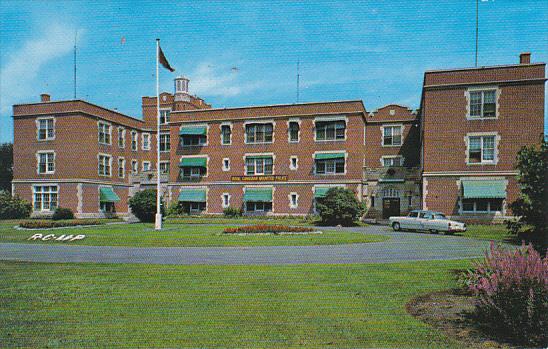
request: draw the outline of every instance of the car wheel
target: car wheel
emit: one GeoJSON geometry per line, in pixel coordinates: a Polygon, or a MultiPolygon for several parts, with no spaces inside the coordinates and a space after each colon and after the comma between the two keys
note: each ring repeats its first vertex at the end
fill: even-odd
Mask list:
{"type": "Polygon", "coordinates": [[[400,231],[401,229],[400,224],[397,222],[396,222],[392,224],[392,227],[394,231],[400,231]]]}
{"type": "Polygon", "coordinates": [[[433,234],[438,234],[438,230],[432,229],[430,229],[430,232],[433,234]]]}

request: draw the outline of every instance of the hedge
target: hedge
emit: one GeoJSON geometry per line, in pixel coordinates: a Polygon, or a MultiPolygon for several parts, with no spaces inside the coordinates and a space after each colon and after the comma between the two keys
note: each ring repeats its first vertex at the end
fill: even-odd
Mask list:
{"type": "Polygon", "coordinates": [[[316,230],[314,228],[304,227],[296,227],[281,225],[253,225],[249,226],[245,226],[233,228],[226,228],[223,233],[232,234],[246,234],[269,233],[277,234],[282,233],[301,233],[312,232],[316,230]]]}
{"type": "Polygon", "coordinates": [[[41,229],[63,227],[79,226],[88,225],[101,225],[106,224],[100,220],[90,219],[79,219],[77,220],[60,220],[56,221],[50,220],[31,220],[23,221],[19,223],[19,227],[30,229],[41,229]]]}

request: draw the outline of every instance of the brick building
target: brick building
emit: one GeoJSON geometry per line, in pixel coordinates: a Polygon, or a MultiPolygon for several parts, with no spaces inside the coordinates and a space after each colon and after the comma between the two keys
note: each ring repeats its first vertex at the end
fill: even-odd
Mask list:
{"type": "Polygon", "coordinates": [[[358,199],[366,204],[369,217],[378,218],[399,214],[421,207],[443,211],[450,215],[468,215],[490,219],[507,214],[506,204],[518,195],[513,166],[516,153],[521,146],[534,143],[543,130],[544,106],[544,64],[530,64],[525,54],[520,65],[425,72],[420,112],[392,103],[368,114],[362,101],[342,101],[216,109],[188,92],[189,79],[175,78],[175,92],[160,94],[160,131],[156,129],[156,97],[142,97],[142,120],[83,101],[50,101],[49,95],[42,95],[41,103],[14,105],[14,169],[13,192],[33,203],[34,215],[51,214],[52,208],[59,206],[71,208],[79,218],[128,214],[127,200],[135,191],[156,185],[156,136],[160,136],[161,163],[163,195],[170,204],[180,203],[188,213],[220,214],[227,207],[242,207],[247,214],[304,215],[315,213],[315,200],[333,186],[345,187],[355,192],[358,199]],[[515,128],[517,122],[528,125],[526,132],[515,128]],[[482,198],[487,192],[496,197],[482,198]]]}

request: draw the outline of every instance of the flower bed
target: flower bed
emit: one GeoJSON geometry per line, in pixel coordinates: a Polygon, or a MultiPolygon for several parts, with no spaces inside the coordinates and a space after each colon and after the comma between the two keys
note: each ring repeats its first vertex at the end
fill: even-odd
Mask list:
{"type": "Polygon", "coordinates": [[[292,233],[308,233],[315,232],[317,229],[306,227],[299,227],[280,225],[253,225],[249,226],[245,226],[233,228],[226,228],[223,233],[230,234],[269,234],[292,233]]]}
{"type": "Polygon", "coordinates": [[[57,221],[49,220],[31,220],[23,221],[19,223],[19,227],[29,229],[42,229],[64,227],[78,226],[89,225],[101,225],[106,223],[99,220],[93,219],[79,219],[77,220],[61,220],[57,221]]]}

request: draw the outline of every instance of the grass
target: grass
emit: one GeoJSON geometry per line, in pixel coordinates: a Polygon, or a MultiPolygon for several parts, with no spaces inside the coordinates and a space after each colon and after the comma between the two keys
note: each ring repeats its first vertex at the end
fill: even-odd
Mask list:
{"type": "MultiPolygon", "coordinates": [[[[249,217],[240,217],[230,218],[222,216],[183,216],[179,217],[170,217],[166,219],[166,223],[191,224],[221,224],[225,225],[238,224],[270,224],[283,225],[306,226],[316,226],[320,225],[320,220],[318,216],[300,217],[289,217],[280,216],[282,217],[271,216],[249,217]]],[[[367,224],[362,222],[355,222],[355,226],[367,226],[367,224]]]]}
{"type": "Polygon", "coordinates": [[[17,230],[12,227],[16,224],[12,222],[0,222],[0,243],[37,243],[106,246],[164,247],[203,246],[254,246],[329,245],[377,242],[390,239],[384,236],[345,231],[337,231],[320,228],[323,234],[281,235],[249,235],[243,236],[239,235],[222,233],[227,226],[219,225],[212,226],[204,225],[188,225],[168,223],[164,225],[164,229],[160,232],[154,231],[154,225],[141,223],[133,224],[118,224],[77,228],[64,228],[52,230],[17,230]],[[47,234],[54,234],[58,236],[65,234],[86,234],[85,239],[72,242],[40,241],[27,241],[29,237],[36,233],[47,234]]]}
{"type": "Polygon", "coordinates": [[[484,240],[507,241],[507,242],[511,240],[512,236],[508,232],[506,226],[502,224],[496,225],[467,225],[467,231],[463,233],[457,233],[454,235],[484,240]]]}
{"type": "Polygon", "coordinates": [[[436,261],[399,264],[270,266],[188,266],[81,264],[55,264],[12,262],[0,262],[0,344],[5,347],[94,348],[160,348],[235,347],[258,348],[365,348],[371,347],[396,348],[463,348],[462,344],[458,343],[406,313],[404,304],[419,294],[455,287],[451,270],[469,267],[470,261],[436,261]]]}

